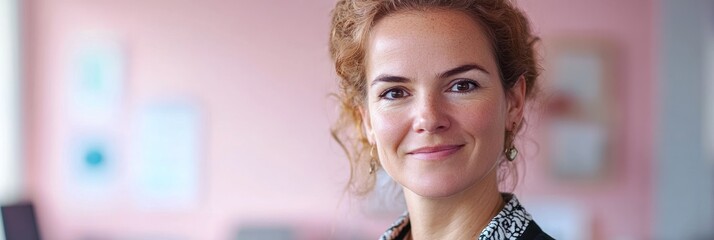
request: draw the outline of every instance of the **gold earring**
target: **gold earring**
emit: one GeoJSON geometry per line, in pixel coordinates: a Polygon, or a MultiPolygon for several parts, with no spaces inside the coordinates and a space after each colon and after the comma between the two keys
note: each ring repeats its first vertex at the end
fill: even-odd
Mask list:
{"type": "Polygon", "coordinates": [[[370,165],[369,174],[371,175],[375,172],[376,168],[376,160],[374,156],[375,145],[371,145],[370,154],[370,165]]]}
{"type": "Polygon", "coordinates": [[[512,161],[517,157],[518,151],[515,146],[512,146],[510,147],[504,151],[504,155],[505,154],[508,161],[512,161]]]}
{"type": "Polygon", "coordinates": [[[516,148],[513,143],[514,137],[513,131],[515,131],[516,125],[516,123],[514,122],[510,131],[506,130],[507,138],[507,142],[508,144],[504,153],[508,161],[514,161],[518,154],[518,150],[516,148]]]}

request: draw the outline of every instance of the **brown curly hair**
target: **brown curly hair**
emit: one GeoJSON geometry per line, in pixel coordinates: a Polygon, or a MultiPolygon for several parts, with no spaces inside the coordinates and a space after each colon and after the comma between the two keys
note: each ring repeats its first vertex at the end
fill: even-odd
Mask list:
{"type": "MultiPolygon", "coordinates": [[[[477,23],[481,25],[490,41],[499,70],[499,75],[505,92],[513,87],[519,78],[523,75],[526,85],[526,98],[532,98],[537,78],[540,71],[535,55],[535,44],[539,39],[532,34],[527,17],[508,0],[339,0],[333,11],[330,40],[330,52],[339,80],[339,90],[335,95],[340,101],[340,116],[331,130],[332,136],[340,145],[346,153],[350,162],[350,176],[347,189],[358,195],[364,195],[373,189],[376,175],[368,173],[370,158],[370,145],[362,129],[363,120],[359,108],[363,106],[366,95],[365,56],[368,35],[372,27],[385,16],[399,12],[413,10],[423,11],[432,9],[461,11],[472,17],[477,23]]],[[[517,126],[516,133],[522,126],[517,126]]]]}

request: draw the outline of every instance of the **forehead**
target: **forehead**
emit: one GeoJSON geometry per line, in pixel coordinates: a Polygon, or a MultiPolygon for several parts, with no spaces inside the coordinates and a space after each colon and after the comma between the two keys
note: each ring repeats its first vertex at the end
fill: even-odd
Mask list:
{"type": "Polygon", "coordinates": [[[366,64],[368,77],[388,71],[410,71],[416,68],[425,71],[432,70],[439,71],[462,64],[475,63],[486,67],[489,72],[496,69],[496,65],[489,40],[482,27],[471,17],[463,12],[451,10],[435,10],[419,11],[415,10],[396,13],[386,16],[377,23],[370,33],[366,51],[366,64]]]}

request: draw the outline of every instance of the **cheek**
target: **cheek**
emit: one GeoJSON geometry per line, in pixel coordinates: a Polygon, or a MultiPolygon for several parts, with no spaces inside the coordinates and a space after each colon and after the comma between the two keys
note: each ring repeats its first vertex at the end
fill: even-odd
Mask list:
{"type": "Polygon", "coordinates": [[[381,154],[385,154],[388,156],[392,156],[396,155],[400,144],[410,129],[409,119],[405,117],[406,113],[399,111],[380,111],[378,110],[373,112],[371,117],[375,140],[381,154]]]}
{"type": "Polygon", "coordinates": [[[473,105],[467,109],[463,109],[457,113],[464,130],[470,134],[477,142],[477,144],[486,144],[497,146],[503,141],[494,141],[501,138],[499,137],[504,134],[505,128],[504,122],[505,114],[501,102],[497,101],[484,101],[473,105]]]}

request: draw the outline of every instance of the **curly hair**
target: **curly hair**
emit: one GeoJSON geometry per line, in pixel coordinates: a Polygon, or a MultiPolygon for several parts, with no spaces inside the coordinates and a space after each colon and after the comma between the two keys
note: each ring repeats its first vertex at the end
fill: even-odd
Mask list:
{"type": "MultiPolygon", "coordinates": [[[[529,23],[523,12],[518,9],[509,0],[339,0],[333,10],[330,40],[330,53],[339,79],[338,92],[334,95],[339,99],[340,116],[331,129],[332,136],[344,150],[350,162],[350,176],[347,189],[358,195],[365,195],[374,188],[375,178],[374,174],[367,174],[370,160],[370,145],[362,129],[363,120],[359,110],[366,98],[365,53],[370,30],[385,16],[404,11],[449,10],[460,11],[467,14],[483,27],[491,45],[498,68],[500,80],[506,92],[513,87],[521,76],[525,79],[527,99],[532,97],[540,70],[535,55],[535,43],[540,39],[532,34],[529,23]]],[[[515,134],[521,129],[520,125],[514,130],[515,134]]]]}

